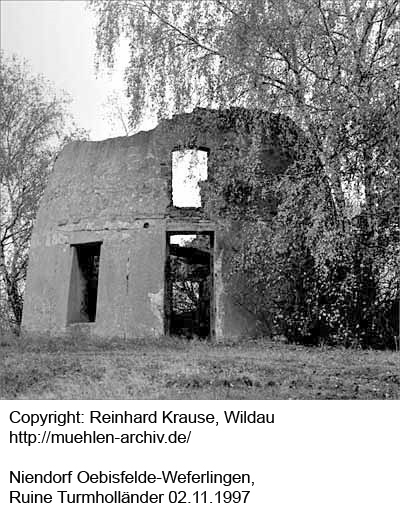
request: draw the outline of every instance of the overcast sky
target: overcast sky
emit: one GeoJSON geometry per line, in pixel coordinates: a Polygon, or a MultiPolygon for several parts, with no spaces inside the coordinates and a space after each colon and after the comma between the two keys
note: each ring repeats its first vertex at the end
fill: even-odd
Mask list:
{"type": "Polygon", "coordinates": [[[54,84],[56,88],[67,91],[73,98],[72,112],[78,125],[90,131],[90,139],[97,140],[124,133],[122,127],[112,127],[105,117],[105,112],[102,106],[113,90],[123,92],[123,70],[127,61],[127,53],[122,50],[117,70],[110,76],[104,72],[96,77],[94,64],[95,40],[93,29],[94,17],[85,7],[86,1],[68,0],[1,0],[1,48],[9,53],[15,53],[29,60],[33,72],[42,74],[54,84]]]}

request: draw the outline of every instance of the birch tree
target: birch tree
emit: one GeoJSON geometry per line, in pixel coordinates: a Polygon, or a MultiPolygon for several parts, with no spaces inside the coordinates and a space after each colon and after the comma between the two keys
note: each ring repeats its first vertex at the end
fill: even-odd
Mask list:
{"type": "MultiPolygon", "coordinates": [[[[301,197],[300,207],[308,201],[309,214],[301,222],[314,270],[322,283],[345,263],[349,266],[345,281],[336,276],[337,287],[349,281],[353,286],[346,295],[336,292],[336,298],[354,299],[357,291],[360,305],[358,321],[353,329],[375,326],[377,316],[367,316],[369,306],[381,303],[382,294],[381,279],[388,259],[393,278],[400,238],[397,217],[399,199],[399,100],[400,78],[400,3],[396,0],[208,0],[140,0],[96,1],[89,4],[97,18],[96,40],[99,60],[112,67],[117,44],[122,37],[129,40],[131,55],[126,74],[126,87],[131,106],[130,121],[132,127],[137,126],[148,112],[163,117],[202,106],[214,108],[238,107],[281,113],[289,117],[304,134],[320,169],[309,180],[306,167],[297,167],[297,174],[286,179],[286,197],[280,208],[282,220],[301,197]],[[316,184],[323,204],[314,204],[310,191],[316,184]],[[361,265],[363,271],[356,282],[350,279],[361,265]],[[369,298],[361,300],[360,293],[369,291],[369,298]],[[356,259],[354,252],[363,256],[356,259]]],[[[320,295],[313,303],[317,311],[313,318],[322,319],[320,295]]],[[[399,288],[391,286],[391,300],[399,296],[399,288]]],[[[355,313],[350,304],[348,314],[355,313]]],[[[332,306],[328,311],[332,320],[332,306]]]]}

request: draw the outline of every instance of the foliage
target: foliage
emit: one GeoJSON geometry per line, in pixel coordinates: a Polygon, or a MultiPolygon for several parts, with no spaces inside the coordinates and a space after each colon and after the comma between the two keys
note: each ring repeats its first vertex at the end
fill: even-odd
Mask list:
{"type": "Polygon", "coordinates": [[[220,108],[238,106],[248,109],[246,117],[254,140],[239,153],[226,153],[223,171],[216,170],[210,193],[209,213],[225,219],[227,224],[239,223],[244,236],[234,243],[232,280],[240,276],[243,289],[238,301],[254,308],[257,318],[269,319],[293,340],[324,340],[346,344],[392,346],[396,328],[395,300],[400,298],[399,273],[400,240],[398,214],[400,179],[399,167],[400,5],[396,0],[200,0],[125,0],[92,2],[91,7],[97,15],[97,47],[100,59],[112,66],[115,46],[121,36],[130,39],[131,59],[126,75],[127,89],[131,104],[131,124],[136,125],[149,110],[163,116],[200,106],[220,108]],[[292,165],[269,174],[262,165],[263,133],[258,124],[259,110],[286,115],[304,137],[303,148],[292,156],[292,165]],[[272,195],[277,198],[275,217],[271,220],[271,207],[265,207],[272,195]],[[248,119],[251,111],[258,120],[248,119]]]}
{"type": "Polygon", "coordinates": [[[115,131],[121,131],[126,137],[133,132],[129,126],[128,121],[128,116],[126,111],[127,103],[124,98],[122,94],[114,90],[108,96],[103,106],[103,110],[106,118],[111,127],[115,131]]]}
{"type": "Polygon", "coordinates": [[[332,221],[331,212],[326,207],[327,202],[312,173],[309,179],[303,178],[295,183],[287,175],[279,184],[285,196],[272,223],[259,218],[257,223],[248,222],[242,232],[242,246],[236,254],[232,270],[232,283],[241,288],[237,295],[242,304],[248,306],[253,305],[257,318],[273,322],[275,331],[284,335],[293,341],[309,344],[327,343],[379,348],[392,347],[398,318],[396,299],[398,286],[397,264],[398,254],[394,245],[385,241],[379,246],[383,236],[390,242],[395,241],[397,225],[391,235],[384,225],[380,226],[377,237],[372,239],[364,229],[365,218],[361,215],[357,216],[344,234],[338,233],[332,221]]]}
{"type": "Polygon", "coordinates": [[[82,136],[83,132],[76,129],[66,111],[69,100],[65,95],[56,96],[51,86],[43,79],[30,73],[27,64],[13,56],[9,57],[1,52],[0,87],[0,220],[0,292],[2,303],[0,308],[2,324],[8,324],[16,330],[21,322],[24,285],[27,267],[28,251],[32,227],[40,198],[55,157],[60,148],[67,142],[82,136]]]}

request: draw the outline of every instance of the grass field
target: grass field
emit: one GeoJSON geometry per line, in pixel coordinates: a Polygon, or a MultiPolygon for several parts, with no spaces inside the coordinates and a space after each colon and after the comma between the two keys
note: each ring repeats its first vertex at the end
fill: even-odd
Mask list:
{"type": "Polygon", "coordinates": [[[96,344],[84,342],[14,339],[1,339],[0,399],[400,399],[400,352],[388,352],[306,347],[262,341],[228,344],[213,344],[197,341],[167,340],[152,343],[139,341],[129,343],[113,342],[96,344]]]}

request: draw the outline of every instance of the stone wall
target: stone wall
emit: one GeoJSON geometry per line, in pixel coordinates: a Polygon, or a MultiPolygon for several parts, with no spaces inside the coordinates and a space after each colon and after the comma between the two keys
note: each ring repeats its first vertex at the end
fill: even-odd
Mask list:
{"type": "MultiPolygon", "coordinates": [[[[161,123],[156,129],[129,137],[114,138],[99,142],[80,141],[69,144],[60,154],[42,200],[32,238],[23,316],[23,329],[28,332],[57,334],[79,332],[104,337],[161,337],[164,333],[164,302],[166,243],[166,234],[171,231],[190,232],[209,231],[215,234],[214,263],[213,336],[218,339],[246,336],[256,333],[258,324],[249,313],[235,305],[226,287],[224,275],[226,254],[224,246],[226,239],[216,223],[206,218],[202,210],[186,211],[171,207],[171,154],[174,149],[192,144],[210,150],[210,155],[225,143],[238,141],[238,135],[233,127],[213,121],[213,126],[204,126],[204,117],[208,111],[198,111],[190,115],[182,115],[161,123]],[[96,322],[79,324],[69,323],[69,304],[74,281],[73,275],[74,245],[101,241],[96,322]]],[[[280,170],[287,162],[269,146],[268,162],[275,172],[280,170]]]]}

